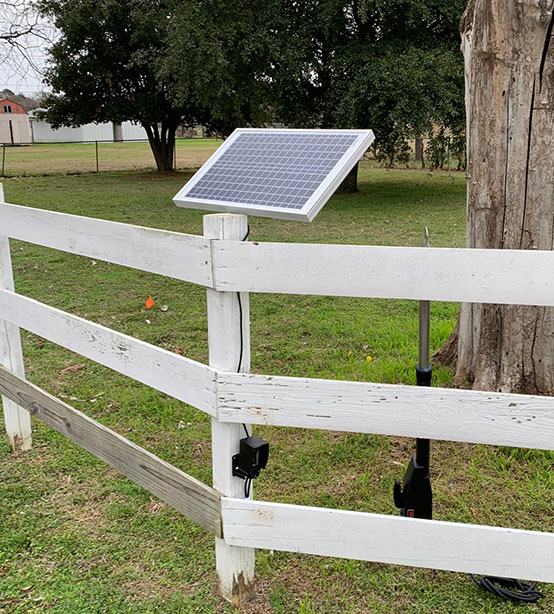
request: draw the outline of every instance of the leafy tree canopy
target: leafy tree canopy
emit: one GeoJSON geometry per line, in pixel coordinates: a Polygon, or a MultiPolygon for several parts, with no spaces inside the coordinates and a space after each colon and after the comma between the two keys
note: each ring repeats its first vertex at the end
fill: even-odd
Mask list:
{"type": "Polygon", "coordinates": [[[376,133],[378,157],[391,164],[407,155],[408,138],[440,128],[448,129],[463,143],[464,108],[463,103],[463,66],[459,43],[458,23],[466,0],[273,0],[237,0],[198,0],[191,11],[178,10],[172,25],[166,67],[171,74],[187,75],[191,78],[178,80],[177,97],[194,101],[212,127],[226,134],[239,125],[257,125],[273,120],[292,127],[372,127],[376,133]]]}
{"type": "Polygon", "coordinates": [[[406,151],[408,137],[431,130],[433,125],[445,126],[459,134],[464,122],[463,97],[463,67],[459,44],[458,25],[466,0],[305,0],[301,2],[282,0],[272,78],[279,117],[287,125],[328,127],[372,127],[376,133],[379,155],[391,164],[406,151]]]}
{"type": "Polygon", "coordinates": [[[191,102],[205,125],[217,133],[228,134],[238,126],[259,126],[272,120],[275,112],[272,104],[271,73],[271,62],[276,50],[276,34],[273,24],[281,3],[276,0],[197,0],[188,4],[182,3],[171,23],[168,39],[168,53],[162,65],[162,73],[166,82],[174,82],[176,100],[191,102]]]}
{"type": "Polygon", "coordinates": [[[272,14],[261,1],[197,0],[40,0],[39,6],[43,14],[53,19],[62,36],[51,48],[46,81],[54,92],[46,100],[46,119],[56,126],[108,121],[119,122],[126,120],[136,121],[145,127],[160,171],[172,168],[175,129],[180,124],[202,123],[215,131],[226,134],[238,125],[257,125],[270,119],[267,81],[263,74],[268,58],[268,16],[272,14]]]}

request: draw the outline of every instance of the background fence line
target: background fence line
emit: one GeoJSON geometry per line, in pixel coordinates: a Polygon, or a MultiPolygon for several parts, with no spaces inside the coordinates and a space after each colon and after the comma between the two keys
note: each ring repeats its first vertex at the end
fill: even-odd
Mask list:
{"type": "MultiPolygon", "coordinates": [[[[100,140],[41,142],[25,144],[0,143],[0,177],[10,177],[30,175],[96,173],[119,170],[144,170],[157,168],[148,139],[126,139],[122,141],[100,140]]],[[[215,138],[196,138],[178,137],[175,142],[174,157],[174,169],[187,169],[196,168],[214,152],[222,140],[215,138]]]]}
{"type": "Polygon", "coordinates": [[[148,139],[127,139],[119,141],[114,141],[113,139],[97,140],[67,141],[33,141],[32,143],[16,144],[4,142],[0,144],[2,148],[0,171],[0,177],[7,177],[6,155],[7,150],[13,148],[17,150],[28,147],[36,146],[73,145],[89,145],[94,146],[94,172],[100,172],[100,167],[99,144],[141,143],[148,143],[148,139]]]}
{"type": "MultiPolygon", "coordinates": [[[[69,173],[100,172],[127,169],[146,169],[155,167],[155,161],[147,138],[116,140],[111,139],[56,141],[35,141],[25,144],[0,143],[0,176],[35,175],[64,172],[69,173]],[[38,152],[42,149],[48,148],[51,158],[56,159],[59,155],[58,164],[51,165],[45,158],[39,162],[35,160],[33,164],[27,164],[24,160],[33,158],[34,152],[38,152]],[[112,152],[126,148],[129,153],[126,163],[118,162],[112,152]],[[77,155],[60,164],[59,160],[64,160],[63,148],[72,147],[72,152],[77,155]],[[136,153],[142,143],[145,154],[137,161],[136,153]],[[76,146],[88,147],[88,154],[82,155],[84,150],[76,146]]],[[[415,141],[411,140],[408,154],[395,159],[395,167],[401,168],[407,167],[451,172],[465,169],[465,151],[459,150],[459,146],[452,147],[454,141],[449,135],[434,139],[422,138],[425,162],[415,156],[415,141]]],[[[191,137],[177,136],[174,154],[174,168],[179,169],[198,167],[198,160],[192,161],[186,158],[183,150],[191,144],[205,142],[221,143],[220,139],[201,136],[191,137]]],[[[376,160],[373,147],[364,156],[364,160],[375,160],[382,166],[386,166],[390,162],[387,158],[376,160]]],[[[217,144],[211,149],[215,151],[217,144]]]]}

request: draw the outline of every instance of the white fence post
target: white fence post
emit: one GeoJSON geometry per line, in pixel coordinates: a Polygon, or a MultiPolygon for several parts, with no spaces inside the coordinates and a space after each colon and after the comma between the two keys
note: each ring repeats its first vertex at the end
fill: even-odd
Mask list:
{"type": "MultiPolygon", "coordinates": [[[[32,444],[30,414],[6,397],[2,397],[2,401],[5,420],[6,430],[13,451],[29,450],[32,444]]],[[[24,378],[24,365],[19,328],[4,320],[0,320],[0,363],[13,373],[24,378]]],[[[0,236],[0,288],[12,291],[14,290],[14,284],[9,242],[8,237],[0,236]]],[[[3,186],[0,182],[0,202],[4,202],[3,186]]]]}
{"type": "MultiPolygon", "coordinates": [[[[222,292],[207,289],[209,355],[210,366],[230,372],[248,372],[250,367],[249,293],[222,292]]],[[[254,594],[255,549],[227,545],[222,539],[216,538],[216,564],[221,595],[238,608],[254,594]]],[[[232,476],[232,455],[239,453],[239,440],[246,436],[242,425],[218,422],[217,418],[212,418],[212,446],[213,480],[214,488],[227,497],[244,498],[245,481],[232,476]]],[[[204,215],[204,236],[214,239],[243,241],[248,234],[248,221],[246,215],[226,214],[204,215]]],[[[251,426],[245,425],[249,432],[251,426]]]]}

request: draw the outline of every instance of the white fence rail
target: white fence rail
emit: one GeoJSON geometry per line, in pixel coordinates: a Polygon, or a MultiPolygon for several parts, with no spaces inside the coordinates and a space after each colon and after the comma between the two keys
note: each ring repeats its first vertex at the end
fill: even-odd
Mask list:
{"type": "Polygon", "coordinates": [[[247,374],[217,373],[217,416],[220,421],[365,433],[369,433],[554,450],[554,397],[426,387],[247,374]]]}
{"type": "Polygon", "coordinates": [[[0,235],[71,253],[117,264],[209,287],[213,285],[210,242],[203,237],[103,220],[3,203],[0,203],[0,235]]]}
{"type": "Polygon", "coordinates": [[[283,244],[241,242],[247,224],[243,216],[207,216],[204,238],[0,203],[0,363],[0,391],[4,396],[7,432],[14,447],[29,448],[28,410],[163,498],[163,479],[170,479],[172,491],[165,499],[220,537],[216,542],[217,564],[222,594],[238,606],[252,591],[253,549],[258,547],[504,576],[519,576],[554,582],[554,534],[414,519],[242,500],[242,483],[231,475],[230,455],[237,451],[245,423],[396,435],[554,450],[554,398],[499,393],[247,374],[249,361],[248,291],[554,306],[554,252],[283,244]],[[8,237],[160,274],[208,287],[209,367],[13,292],[8,237]],[[214,490],[175,469],[23,380],[21,353],[17,326],[30,331],[212,415],[214,490]],[[63,420],[72,420],[79,432],[69,430],[63,420]],[[133,458],[144,461],[138,470],[132,469],[133,458]],[[160,469],[160,484],[153,478],[160,469]]]}
{"type": "Polygon", "coordinates": [[[405,247],[248,242],[221,240],[8,204],[0,203],[0,235],[166,276],[223,291],[235,292],[278,293],[423,300],[554,306],[554,251],[544,251],[405,247]],[[345,262],[351,265],[345,275],[345,262]]]}
{"type": "Polygon", "coordinates": [[[224,498],[222,502],[223,520],[223,531],[227,542],[237,546],[261,548],[396,564],[481,574],[531,579],[552,582],[554,577],[554,534],[530,531],[390,516],[331,509],[224,498]]]}
{"type": "Polygon", "coordinates": [[[534,251],[395,247],[243,242],[216,242],[213,251],[214,280],[216,289],[226,291],[305,294],[358,297],[554,306],[554,251],[534,251]]]}
{"type": "Polygon", "coordinates": [[[211,414],[215,414],[215,371],[205,365],[105,327],[23,296],[4,290],[0,290],[0,319],[5,320],[99,363],[211,414]]]}
{"type": "Polygon", "coordinates": [[[221,536],[221,517],[220,494],[216,491],[136,445],[65,403],[0,366],[0,392],[50,426],[116,469],[153,494],[215,534],[221,536]]]}

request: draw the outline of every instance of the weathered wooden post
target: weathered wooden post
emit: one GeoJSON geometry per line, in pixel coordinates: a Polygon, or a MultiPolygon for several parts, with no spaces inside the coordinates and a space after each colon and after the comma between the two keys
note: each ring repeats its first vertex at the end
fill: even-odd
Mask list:
{"type": "MultiPolygon", "coordinates": [[[[31,434],[30,414],[6,397],[2,397],[2,401],[5,420],[6,430],[13,451],[30,450],[32,441],[31,434]]],[[[24,366],[19,328],[7,321],[0,319],[0,363],[16,375],[24,377],[24,366]]],[[[0,288],[12,291],[14,290],[14,284],[9,242],[8,237],[0,236],[0,288]]],[[[3,186],[0,182],[0,202],[4,202],[3,186]]]]}
{"type": "MultiPolygon", "coordinates": [[[[250,367],[250,340],[249,297],[248,293],[223,292],[207,289],[209,360],[211,366],[230,372],[248,372],[250,367]]],[[[226,545],[222,539],[216,538],[216,564],[221,595],[237,608],[252,597],[254,590],[254,577],[255,555],[254,549],[226,545]]],[[[246,436],[243,425],[239,424],[221,423],[216,418],[212,418],[212,447],[213,481],[214,488],[226,496],[236,498],[245,498],[245,484],[243,480],[232,476],[232,456],[238,453],[240,439],[246,436]]],[[[246,238],[248,231],[247,215],[225,214],[204,215],[204,236],[214,239],[240,241],[246,238]]],[[[251,427],[245,425],[249,432],[251,427]]]]}

